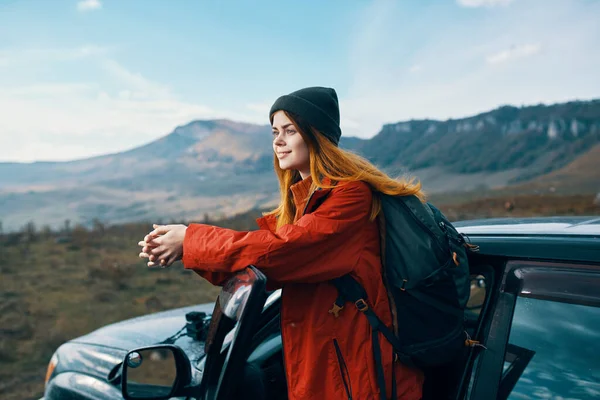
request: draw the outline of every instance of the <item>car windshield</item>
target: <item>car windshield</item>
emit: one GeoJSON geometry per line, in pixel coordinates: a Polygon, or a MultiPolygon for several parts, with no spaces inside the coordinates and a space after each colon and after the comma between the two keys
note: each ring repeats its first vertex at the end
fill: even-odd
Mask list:
{"type": "MultiPolygon", "coordinates": [[[[268,297],[263,308],[263,314],[268,310],[280,299],[281,295],[281,289],[271,292],[268,297]]],[[[240,323],[236,323],[234,327],[227,333],[224,339],[221,351],[229,346],[238,328],[239,324],[240,323]]],[[[204,357],[198,360],[198,364],[204,361],[204,357]]]]}
{"type": "MultiPolygon", "coordinates": [[[[263,308],[263,314],[274,304],[280,299],[281,293],[281,289],[278,289],[270,294],[267,299],[263,308]]],[[[226,336],[223,343],[222,350],[228,346],[236,332],[239,325],[237,322],[236,324],[226,336]]]]}

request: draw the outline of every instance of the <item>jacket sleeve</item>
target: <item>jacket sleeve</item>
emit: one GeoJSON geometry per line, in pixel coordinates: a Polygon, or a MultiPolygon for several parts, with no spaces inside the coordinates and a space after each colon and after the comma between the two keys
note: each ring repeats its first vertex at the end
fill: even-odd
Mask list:
{"type": "Polygon", "coordinates": [[[368,221],[372,199],[371,189],[363,182],[352,182],[334,188],[325,201],[312,213],[304,215],[293,224],[286,225],[274,232],[268,230],[248,231],[238,231],[201,224],[191,224],[187,229],[184,241],[183,263],[185,268],[210,272],[221,272],[230,273],[239,271],[251,264],[260,269],[268,278],[281,284],[290,283],[313,283],[327,281],[351,272],[359,259],[363,248],[362,236],[360,231],[368,221]]]}
{"type": "MultiPolygon", "coordinates": [[[[227,280],[229,280],[234,274],[234,272],[213,272],[197,269],[193,269],[195,273],[202,277],[208,281],[212,284],[216,286],[223,286],[227,280]]],[[[275,223],[276,223],[275,218],[271,215],[259,218],[256,221],[260,229],[269,230],[274,229],[275,223]]],[[[281,288],[282,285],[278,282],[277,282],[272,279],[267,280],[267,291],[275,290],[281,288]]]]}
{"type": "Polygon", "coordinates": [[[194,272],[208,281],[215,286],[223,286],[227,280],[228,280],[235,274],[232,272],[212,272],[204,270],[194,269],[194,272]]]}

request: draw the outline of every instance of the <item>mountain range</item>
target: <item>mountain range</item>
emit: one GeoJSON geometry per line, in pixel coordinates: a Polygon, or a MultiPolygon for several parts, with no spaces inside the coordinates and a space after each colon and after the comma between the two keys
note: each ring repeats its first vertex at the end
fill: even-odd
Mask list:
{"type": "MultiPolygon", "coordinates": [[[[277,202],[278,189],[273,167],[270,127],[226,120],[202,120],[191,122],[150,143],[128,151],[69,162],[0,163],[0,219],[5,230],[18,229],[31,220],[40,225],[61,226],[66,222],[88,224],[95,219],[110,223],[140,220],[156,221],[183,220],[199,220],[206,217],[223,217],[250,209],[273,206],[277,202]]],[[[391,175],[410,174],[421,180],[426,191],[433,194],[504,190],[591,193],[600,189],[600,99],[557,104],[519,107],[505,106],[467,118],[445,120],[412,120],[384,125],[378,134],[369,139],[342,136],[340,147],[361,154],[391,175]]]]}

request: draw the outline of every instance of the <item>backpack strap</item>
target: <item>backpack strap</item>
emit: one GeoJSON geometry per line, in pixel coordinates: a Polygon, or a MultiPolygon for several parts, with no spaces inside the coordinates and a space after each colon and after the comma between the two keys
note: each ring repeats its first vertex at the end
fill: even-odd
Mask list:
{"type": "MultiPolygon", "coordinates": [[[[338,296],[330,313],[336,315],[342,309],[345,302],[352,302],[360,312],[366,316],[372,328],[372,343],[374,359],[376,365],[378,386],[380,387],[380,399],[387,400],[386,393],[386,386],[378,334],[380,331],[393,347],[394,351],[393,360],[399,359],[403,363],[409,366],[415,366],[410,357],[403,353],[401,343],[389,328],[384,324],[367,304],[367,294],[363,287],[351,275],[346,275],[329,281],[338,289],[338,296]]],[[[396,399],[396,386],[394,368],[392,368],[392,398],[396,399]]]]}

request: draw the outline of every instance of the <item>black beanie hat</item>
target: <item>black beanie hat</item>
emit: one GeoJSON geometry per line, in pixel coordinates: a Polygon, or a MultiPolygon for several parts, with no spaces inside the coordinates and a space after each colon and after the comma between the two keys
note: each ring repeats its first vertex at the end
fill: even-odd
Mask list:
{"type": "Polygon", "coordinates": [[[308,87],[296,91],[278,98],[270,109],[269,117],[272,123],[272,115],[277,111],[282,110],[290,112],[299,116],[316,129],[337,146],[341,136],[339,107],[337,94],[335,90],[331,88],[321,87],[308,87]]]}

